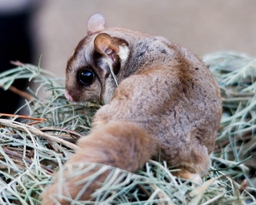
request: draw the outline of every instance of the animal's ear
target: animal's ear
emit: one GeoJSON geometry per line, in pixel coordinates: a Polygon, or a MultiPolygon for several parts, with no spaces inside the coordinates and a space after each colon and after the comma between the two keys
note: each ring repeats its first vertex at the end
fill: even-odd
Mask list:
{"type": "Polygon", "coordinates": [[[107,28],[107,24],[105,18],[100,14],[97,13],[93,15],[89,18],[87,25],[87,34],[91,34],[94,33],[99,32],[107,28]]]}
{"type": "Polygon", "coordinates": [[[105,56],[110,57],[113,61],[115,57],[119,52],[119,47],[117,43],[115,43],[114,39],[109,35],[105,33],[101,33],[95,38],[94,43],[95,50],[99,53],[105,56]]]}

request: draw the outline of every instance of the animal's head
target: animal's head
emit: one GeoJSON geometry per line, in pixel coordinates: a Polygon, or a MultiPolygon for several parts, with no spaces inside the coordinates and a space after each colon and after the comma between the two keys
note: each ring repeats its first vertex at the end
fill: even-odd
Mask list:
{"type": "Polygon", "coordinates": [[[80,41],[75,50],[68,61],[66,69],[66,90],[65,95],[68,100],[77,102],[94,101],[106,104],[112,99],[117,84],[115,76],[118,75],[129,55],[129,50],[128,43],[123,39],[109,35],[105,18],[99,14],[95,14],[89,18],[87,25],[87,36],[80,41]]]}

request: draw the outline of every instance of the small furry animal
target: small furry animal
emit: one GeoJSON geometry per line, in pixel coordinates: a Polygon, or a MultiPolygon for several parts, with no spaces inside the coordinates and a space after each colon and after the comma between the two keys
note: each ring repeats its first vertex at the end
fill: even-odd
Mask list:
{"type": "MultiPolygon", "coordinates": [[[[99,163],[109,165],[132,172],[142,167],[146,161],[158,155],[160,150],[162,160],[168,161],[168,165],[177,166],[181,170],[176,174],[183,178],[200,182],[201,176],[207,173],[210,163],[209,154],[213,151],[222,111],[220,92],[218,85],[211,74],[202,61],[187,49],[170,42],[164,38],[122,28],[107,28],[105,19],[102,15],[96,14],[90,17],[87,27],[88,31],[87,36],[80,41],[74,52],[68,61],[66,71],[66,98],[71,101],[97,101],[105,104],[97,112],[93,121],[93,127],[89,135],[80,139],[77,144],[80,148],[64,166],[75,165],[86,162],[99,163]]],[[[83,189],[85,184],[77,182],[94,172],[83,174],[78,177],[70,177],[67,170],[62,173],[61,177],[56,176],[55,182],[45,190],[42,196],[44,205],[58,204],[67,205],[79,194],[81,200],[91,199],[91,195],[99,186],[99,182],[103,182],[108,173],[104,173],[91,184],[87,189],[83,189]]]]}

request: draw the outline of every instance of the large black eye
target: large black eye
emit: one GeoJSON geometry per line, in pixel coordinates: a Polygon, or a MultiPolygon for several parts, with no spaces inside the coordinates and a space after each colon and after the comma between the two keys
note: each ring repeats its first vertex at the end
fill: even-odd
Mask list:
{"type": "Polygon", "coordinates": [[[78,77],[79,81],[84,85],[89,85],[93,83],[95,76],[95,75],[92,71],[88,70],[83,70],[79,72],[78,77]]]}

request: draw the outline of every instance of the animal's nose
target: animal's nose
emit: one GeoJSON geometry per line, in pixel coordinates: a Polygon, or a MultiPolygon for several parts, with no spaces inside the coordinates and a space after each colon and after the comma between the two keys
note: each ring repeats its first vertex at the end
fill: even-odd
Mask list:
{"type": "Polygon", "coordinates": [[[72,102],[73,102],[73,99],[69,93],[68,90],[65,90],[65,95],[66,99],[72,102]]]}

